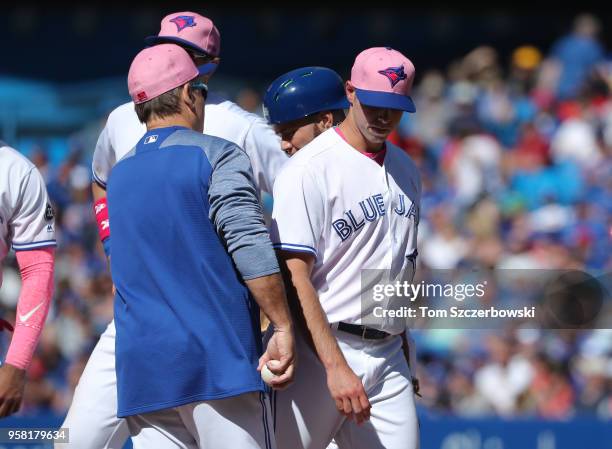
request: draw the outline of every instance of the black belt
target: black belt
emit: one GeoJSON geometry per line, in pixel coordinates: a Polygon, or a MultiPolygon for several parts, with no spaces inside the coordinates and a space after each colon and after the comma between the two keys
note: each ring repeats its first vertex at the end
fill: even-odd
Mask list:
{"type": "Polygon", "coordinates": [[[359,336],[364,339],[378,340],[383,339],[392,335],[383,331],[371,328],[361,325],[352,324],[343,322],[339,322],[339,323],[332,325],[332,327],[344,332],[359,336]]]}

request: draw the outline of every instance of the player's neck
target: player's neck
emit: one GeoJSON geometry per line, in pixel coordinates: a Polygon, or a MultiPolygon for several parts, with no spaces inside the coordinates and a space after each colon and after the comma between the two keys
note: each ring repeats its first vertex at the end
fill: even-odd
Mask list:
{"type": "Polygon", "coordinates": [[[175,115],[171,116],[160,118],[155,117],[148,121],[146,125],[148,131],[159,128],[171,127],[178,126],[187,128],[197,130],[193,123],[185,117],[181,115],[175,115]]]}
{"type": "Polygon", "coordinates": [[[354,122],[348,116],[338,127],[343,134],[347,143],[362,153],[376,153],[384,148],[384,142],[379,144],[374,144],[368,141],[367,141],[354,122]]]}

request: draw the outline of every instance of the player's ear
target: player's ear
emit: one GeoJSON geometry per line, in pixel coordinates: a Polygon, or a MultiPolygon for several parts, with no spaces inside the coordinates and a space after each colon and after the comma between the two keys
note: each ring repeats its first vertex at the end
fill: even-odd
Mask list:
{"type": "Polygon", "coordinates": [[[356,95],[354,86],[352,85],[350,81],[346,81],[345,86],[345,91],[349,104],[352,106],[354,102],[355,96],[356,95]]]}
{"type": "Polygon", "coordinates": [[[326,130],[330,128],[334,125],[334,121],[332,112],[328,111],[327,112],[323,112],[319,113],[319,116],[316,125],[318,128],[320,132],[324,132],[326,130]]]}
{"type": "Polygon", "coordinates": [[[181,90],[181,97],[182,101],[188,104],[191,101],[190,96],[191,98],[189,83],[184,83],[181,90]]]}
{"type": "Polygon", "coordinates": [[[195,113],[196,105],[196,100],[195,95],[191,88],[190,89],[189,83],[185,83],[182,87],[181,94],[181,100],[191,111],[195,113]]]}

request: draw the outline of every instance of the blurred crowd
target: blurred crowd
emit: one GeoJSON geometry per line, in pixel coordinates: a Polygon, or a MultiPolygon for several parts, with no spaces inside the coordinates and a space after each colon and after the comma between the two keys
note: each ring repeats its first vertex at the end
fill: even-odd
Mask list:
{"type": "MultiPolygon", "coordinates": [[[[449,65],[447,71],[419,72],[413,96],[418,113],[405,115],[391,140],[407,151],[419,166],[423,182],[422,210],[419,231],[419,269],[450,270],[467,266],[483,269],[578,269],[601,275],[612,269],[612,59],[598,39],[598,21],[593,16],[579,16],[572,31],[558,39],[547,51],[529,45],[519,46],[505,62],[492,47],[480,46],[449,65]]],[[[535,416],[563,420],[581,414],[607,419],[612,418],[612,330],[563,331],[516,328],[493,331],[460,329],[431,329],[415,331],[419,364],[417,374],[421,384],[421,413],[440,413],[474,417],[491,416],[535,416]]],[[[59,167],[51,167],[43,148],[29,155],[44,176],[57,213],[58,241],[55,296],[52,310],[29,373],[23,414],[34,414],[44,410],[63,414],[68,408],[76,384],[95,343],[112,317],[111,283],[92,212],[88,154],[75,148],[59,167]]],[[[13,258],[6,265],[0,303],[2,316],[12,322],[19,289],[19,275],[13,258]]],[[[261,94],[245,88],[234,99],[246,109],[259,113],[261,94]]],[[[4,335],[4,351],[9,341],[4,335]]]]}
{"type": "MultiPolygon", "coordinates": [[[[506,64],[492,47],[481,46],[450,65],[446,74],[435,71],[424,74],[415,91],[418,113],[403,120],[393,140],[405,149],[419,164],[423,181],[422,220],[419,230],[419,261],[423,269],[452,270],[468,266],[479,269],[582,270],[603,278],[612,268],[612,61],[598,40],[598,22],[592,16],[579,16],[570,34],[559,39],[545,56],[540,49],[526,45],[515,50],[506,64]]],[[[519,328],[496,331],[449,329],[431,329],[416,333],[419,358],[418,376],[422,384],[424,412],[439,412],[470,416],[536,416],[561,420],[581,413],[612,418],[612,330],[571,331],[519,328]]]]}

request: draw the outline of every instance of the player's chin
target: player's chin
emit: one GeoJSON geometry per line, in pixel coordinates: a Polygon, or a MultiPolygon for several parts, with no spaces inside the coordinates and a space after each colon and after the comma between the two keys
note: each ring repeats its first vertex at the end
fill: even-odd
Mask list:
{"type": "Polygon", "coordinates": [[[368,138],[368,141],[372,144],[378,145],[382,145],[386,140],[387,136],[374,135],[370,135],[368,138]]]}
{"type": "Polygon", "coordinates": [[[368,130],[370,141],[374,143],[381,143],[385,141],[392,130],[386,128],[382,128],[370,126],[368,130]]]}

